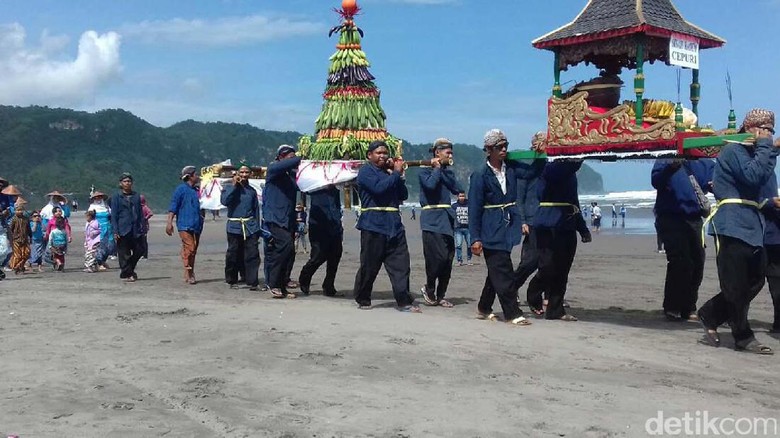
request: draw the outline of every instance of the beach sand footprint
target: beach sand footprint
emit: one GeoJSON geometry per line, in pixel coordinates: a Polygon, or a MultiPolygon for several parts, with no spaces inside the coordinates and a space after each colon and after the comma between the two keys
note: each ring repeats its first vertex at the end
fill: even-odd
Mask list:
{"type": "Polygon", "coordinates": [[[210,376],[201,376],[189,379],[183,382],[182,388],[182,392],[189,394],[193,398],[221,397],[225,398],[224,389],[226,382],[224,379],[210,376]]]}
{"type": "Polygon", "coordinates": [[[207,315],[203,312],[194,312],[185,307],[170,311],[147,311],[149,310],[134,312],[129,312],[121,313],[116,316],[116,320],[126,323],[131,323],[143,318],[162,318],[160,319],[175,317],[194,317],[207,315]]]}

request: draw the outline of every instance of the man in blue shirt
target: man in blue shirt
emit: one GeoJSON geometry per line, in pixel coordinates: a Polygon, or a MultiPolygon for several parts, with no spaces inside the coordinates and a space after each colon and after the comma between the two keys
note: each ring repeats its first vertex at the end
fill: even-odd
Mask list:
{"type": "Polygon", "coordinates": [[[717,265],[721,291],[699,309],[698,316],[705,329],[706,338],[714,347],[721,344],[716,328],[728,321],[735,341],[735,350],[759,354],[773,354],[773,350],[757,341],[748,321],[749,305],[765,284],[767,258],[764,246],[764,218],[760,211],[762,205],[761,192],[774,172],[780,144],[772,145],[774,130],[774,112],[757,109],[748,113],[740,131],[753,134],[755,143],[729,144],[721,149],[714,171],[713,191],[719,207],[712,220],[710,234],[714,235],[718,246],[717,265]]]}
{"type": "Polygon", "coordinates": [[[143,254],[142,241],[143,216],[140,195],[133,191],[134,180],[130,173],[123,173],[120,177],[120,191],[114,194],[109,201],[111,213],[111,222],[117,247],[120,270],[120,278],[127,282],[135,282],[138,277],[135,271],[138,262],[143,254]]]}
{"type": "Polygon", "coordinates": [[[321,265],[326,263],[326,274],[322,284],[323,294],[329,297],[339,296],[339,292],[335,288],[335,278],[342,253],[343,228],[341,220],[342,216],[340,196],[340,191],[333,184],[322,189],[308,194],[310,204],[309,215],[309,236],[311,247],[310,258],[301,270],[299,277],[300,289],[304,295],[309,295],[311,280],[314,274],[321,265]]]}
{"type": "Polygon", "coordinates": [[[360,266],[355,279],[354,295],[359,309],[370,310],[372,289],[380,269],[383,264],[391,281],[394,297],[399,311],[421,313],[420,308],[415,305],[409,289],[410,257],[404,227],[401,220],[399,205],[409,197],[403,176],[404,164],[402,160],[393,160],[388,158],[389,153],[386,142],[381,139],[371,142],[368,148],[368,162],[359,169],[357,183],[361,204],[361,213],[358,220],[357,227],[361,232],[360,266]]]}
{"type": "Polygon", "coordinates": [[[702,159],[694,161],[658,159],[652,169],[651,182],[657,193],[655,208],[657,229],[666,251],[667,264],[663,306],[664,314],[669,321],[682,321],[696,318],[695,312],[697,307],[698,291],[703,278],[705,259],[704,243],[702,239],[702,216],[708,214],[702,210],[693,181],[697,184],[703,193],[709,192],[713,176],[714,161],[702,159]]]}
{"type": "MultiPolygon", "coordinates": [[[[515,271],[515,280],[513,288],[519,290],[533,273],[537,271],[539,262],[537,247],[536,231],[534,225],[534,219],[539,209],[538,181],[546,165],[546,159],[517,161],[515,168],[518,179],[518,207],[523,239],[521,253],[521,260],[515,271]]],[[[527,289],[527,301],[533,313],[538,316],[543,314],[543,288],[537,274],[531,281],[527,289]]]]}
{"type": "Polygon", "coordinates": [[[454,306],[445,297],[451,274],[455,250],[454,243],[454,228],[455,216],[450,204],[451,196],[463,192],[452,169],[441,162],[449,163],[452,159],[452,144],[447,138],[440,138],[435,141],[431,150],[433,155],[430,168],[425,168],[419,173],[421,214],[420,220],[426,275],[426,283],[420,290],[427,305],[449,308],[454,306]]]}
{"type": "Polygon", "coordinates": [[[195,260],[199,243],[199,239],[202,232],[204,219],[201,213],[198,191],[198,185],[200,178],[194,166],[187,166],[182,169],[181,174],[182,183],[174,191],[170,205],[167,219],[166,232],[171,237],[173,233],[173,219],[176,218],[176,227],[182,242],[182,248],[181,255],[184,267],[184,281],[192,285],[196,284],[194,272],[195,260]]]}
{"type": "Polygon", "coordinates": [[[221,204],[227,208],[227,217],[226,228],[228,248],[226,252],[225,271],[225,280],[229,285],[231,289],[238,289],[238,278],[241,271],[244,275],[245,281],[252,291],[258,290],[258,273],[260,260],[258,242],[261,232],[260,209],[257,192],[248,182],[253,171],[247,164],[241,164],[231,184],[225,184],[220,199],[221,204]]]}
{"type": "Polygon", "coordinates": [[[470,179],[469,200],[469,229],[472,240],[472,253],[478,257],[484,252],[487,269],[487,276],[477,308],[477,319],[497,320],[497,316],[492,313],[492,307],[497,295],[507,322],[519,326],[527,326],[532,323],[525,318],[517,302],[517,290],[514,286],[514,273],[511,255],[513,247],[519,244],[522,237],[517,204],[517,180],[514,167],[506,164],[506,157],[509,144],[504,133],[497,129],[492,129],[486,133],[483,148],[487,155],[487,160],[484,166],[473,172],[470,179]]]}
{"type": "MultiPolygon", "coordinates": [[[[566,321],[577,321],[576,317],[565,312],[564,301],[569,274],[577,249],[577,231],[580,230],[583,242],[590,242],[590,234],[580,214],[578,195],[578,185],[576,173],[582,165],[582,160],[575,161],[556,161],[547,164],[538,183],[540,207],[534,220],[537,236],[537,247],[539,255],[538,275],[543,289],[549,299],[545,314],[545,319],[556,319],[566,321]]],[[[532,308],[537,304],[531,304],[532,308]]]]}
{"type": "MultiPolygon", "coordinates": [[[[777,178],[774,172],[770,176],[769,180],[762,190],[761,198],[767,200],[762,210],[766,224],[764,236],[764,245],[767,253],[768,261],[766,276],[769,287],[770,294],[772,298],[774,310],[774,316],[772,328],[769,333],[780,334],[780,197],[778,197],[778,187],[777,178]]],[[[776,141],[780,145],[780,138],[776,141]]]]}
{"type": "Polygon", "coordinates": [[[296,156],[296,151],[292,146],[282,145],[278,148],[276,160],[268,166],[266,173],[266,181],[263,196],[262,212],[264,222],[272,236],[272,240],[268,246],[266,256],[269,277],[266,281],[270,289],[271,294],[276,298],[296,298],[296,295],[287,291],[288,287],[298,287],[298,284],[288,284],[295,259],[294,240],[296,228],[296,215],[295,208],[298,190],[295,170],[299,166],[301,158],[296,156]]]}

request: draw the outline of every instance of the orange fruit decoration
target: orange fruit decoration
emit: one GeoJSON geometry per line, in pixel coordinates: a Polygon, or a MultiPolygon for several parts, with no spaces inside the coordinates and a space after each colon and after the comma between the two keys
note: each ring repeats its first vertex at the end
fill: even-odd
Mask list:
{"type": "Polygon", "coordinates": [[[355,0],[342,0],[342,9],[347,13],[353,13],[356,11],[357,7],[357,1],[355,0]]]}

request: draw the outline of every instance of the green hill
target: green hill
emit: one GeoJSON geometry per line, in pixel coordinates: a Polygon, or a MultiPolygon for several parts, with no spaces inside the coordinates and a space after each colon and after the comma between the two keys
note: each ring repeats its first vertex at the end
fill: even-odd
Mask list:
{"type": "MultiPolygon", "coordinates": [[[[138,191],[145,194],[153,209],[165,208],[173,188],[178,184],[178,175],[182,167],[190,164],[201,167],[228,159],[245,159],[255,165],[265,165],[271,161],[279,144],[297,144],[301,133],[269,131],[245,124],[225,123],[204,123],[188,120],[166,128],[157,127],[124,110],[106,110],[95,113],[35,106],[31,107],[0,106],[0,174],[19,187],[31,203],[30,208],[39,208],[45,204],[44,194],[54,189],[73,194],[84,206],[92,184],[98,190],[111,193],[116,190],[118,176],[126,170],[134,175],[138,191]]],[[[475,146],[458,144],[455,148],[456,168],[459,179],[465,183],[472,170],[484,162],[484,153],[475,146]]],[[[580,186],[582,193],[597,193],[603,191],[600,175],[585,165],[581,171],[580,186]]],[[[426,159],[430,145],[413,145],[404,143],[405,159],[426,159]]],[[[411,200],[416,200],[418,189],[415,184],[410,184],[411,200]]],[[[408,181],[416,181],[413,170],[408,181]]]]}

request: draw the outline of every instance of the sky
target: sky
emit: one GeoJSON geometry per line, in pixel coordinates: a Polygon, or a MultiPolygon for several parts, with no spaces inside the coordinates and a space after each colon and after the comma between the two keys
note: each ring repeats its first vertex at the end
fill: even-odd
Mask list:
{"type": "MultiPolygon", "coordinates": [[[[310,132],[321,107],[328,66],[337,38],[327,38],[328,29],[340,22],[332,8],[340,6],[339,0],[77,0],[3,0],[0,33],[0,105],[42,105],[92,111],[110,108],[123,108],[160,127],[188,120],[246,123],[265,129],[310,132]]],[[[358,0],[364,11],[355,21],[365,32],[363,46],[380,89],[390,132],[414,143],[426,143],[444,135],[456,142],[480,144],[486,130],[498,127],[506,132],[512,148],[526,149],[534,132],[546,129],[546,104],[553,81],[551,52],[534,49],[529,42],[571,21],[586,4],[584,0],[358,0]]],[[[726,71],[732,75],[735,109],[739,116],[754,107],[775,108],[777,101],[777,73],[780,69],[779,36],[774,30],[780,15],[780,0],[675,0],[676,6],[689,21],[729,41],[724,48],[702,51],[700,122],[724,128],[729,107],[725,84],[726,71]]],[[[609,191],[649,189],[649,163],[595,163],[609,191]]],[[[656,64],[646,69],[646,97],[677,100],[676,68],[656,64]]],[[[597,75],[596,68],[582,65],[563,73],[564,88],[597,75]]],[[[624,75],[623,99],[632,99],[631,72],[624,75]]],[[[683,72],[683,104],[691,74],[683,72]]]]}

